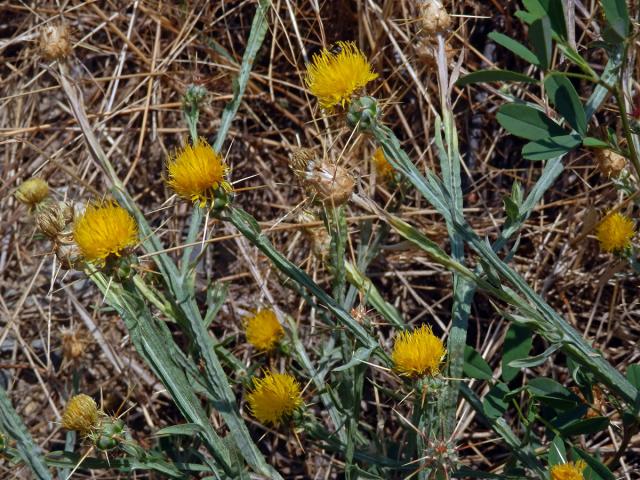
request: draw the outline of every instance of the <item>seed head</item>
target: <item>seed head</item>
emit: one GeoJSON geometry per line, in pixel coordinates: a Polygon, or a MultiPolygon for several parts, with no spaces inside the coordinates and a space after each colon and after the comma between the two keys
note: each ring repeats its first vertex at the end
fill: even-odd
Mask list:
{"type": "Polygon", "coordinates": [[[40,31],[39,46],[43,56],[48,60],[60,60],[68,56],[71,50],[69,28],[63,23],[59,23],[55,24],[49,24],[42,27],[40,31]]]}
{"type": "Polygon", "coordinates": [[[96,429],[99,425],[101,416],[95,401],[89,396],[82,393],[71,398],[67,405],[62,418],[62,426],[67,430],[77,431],[83,436],[87,435],[96,429]]]}
{"type": "Polygon", "coordinates": [[[281,422],[284,418],[289,416],[303,404],[301,395],[300,386],[292,375],[273,372],[266,372],[264,377],[260,379],[253,378],[254,389],[248,396],[248,401],[251,412],[256,419],[264,424],[271,424],[275,425],[281,422]]]}
{"type": "Polygon", "coordinates": [[[36,214],[36,223],[40,231],[52,240],[56,240],[60,235],[67,232],[74,218],[74,207],[69,203],[65,202],[49,203],[36,214]]]}
{"type": "Polygon", "coordinates": [[[608,178],[612,177],[616,178],[625,169],[627,162],[625,157],[611,150],[599,149],[596,154],[596,158],[599,171],[608,178]]]}
{"type": "Polygon", "coordinates": [[[577,460],[579,461],[553,465],[550,470],[551,480],[584,480],[583,472],[587,465],[584,460],[577,460]]]}
{"type": "Polygon", "coordinates": [[[137,242],[138,230],[134,219],[128,212],[113,201],[108,201],[101,204],[89,205],[82,216],[74,224],[73,237],[86,261],[95,263],[101,266],[105,264],[107,258],[111,256],[119,256],[127,249],[134,246],[137,242]]]}
{"type": "Polygon", "coordinates": [[[440,365],[446,353],[442,340],[435,336],[432,331],[431,327],[425,325],[411,332],[401,332],[396,338],[391,356],[396,370],[402,375],[413,377],[421,377],[427,375],[434,376],[438,374],[440,365]]]}
{"type": "Polygon", "coordinates": [[[84,353],[89,342],[86,334],[84,334],[81,330],[75,329],[63,329],[61,332],[62,345],[63,355],[65,359],[72,361],[79,359],[84,353]]]}
{"type": "Polygon", "coordinates": [[[187,144],[170,159],[167,166],[168,174],[167,185],[181,197],[194,202],[198,202],[200,206],[204,206],[208,201],[213,201],[217,190],[231,191],[231,186],[225,178],[228,168],[220,154],[214,151],[206,141],[201,138],[196,141],[194,145],[187,144]]]}
{"type": "Polygon", "coordinates": [[[596,233],[602,249],[607,252],[619,252],[631,246],[631,241],[635,234],[635,226],[633,220],[617,212],[608,215],[603,219],[596,229],[596,233]]]}
{"type": "Polygon", "coordinates": [[[248,342],[259,350],[264,351],[272,350],[284,336],[285,332],[278,320],[273,310],[269,309],[260,309],[254,314],[244,319],[246,337],[248,342]]]}
{"type": "MultiPolygon", "coordinates": [[[[324,226],[311,226],[303,228],[303,232],[311,244],[311,248],[313,253],[318,259],[323,260],[329,255],[331,238],[329,234],[324,226]]],[[[298,223],[303,224],[318,222],[319,218],[309,211],[304,209],[298,216],[297,219],[298,223]]]]}
{"type": "Polygon", "coordinates": [[[31,209],[33,209],[47,198],[49,194],[49,188],[46,181],[38,177],[34,177],[27,180],[22,183],[15,192],[15,196],[17,200],[26,205],[31,209]]]}
{"type": "Polygon", "coordinates": [[[427,0],[419,4],[421,23],[421,33],[426,36],[433,36],[445,33],[450,29],[452,23],[451,18],[444,7],[439,0],[427,0]]]}
{"type": "Polygon", "coordinates": [[[307,186],[318,200],[326,205],[337,206],[344,204],[350,199],[354,189],[355,181],[348,171],[343,167],[324,159],[321,163],[310,162],[308,165],[305,180],[307,186]]]}
{"type": "Polygon", "coordinates": [[[321,108],[330,109],[339,105],[344,108],[351,101],[351,97],[359,90],[363,89],[370,81],[378,77],[364,55],[353,42],[338,42],[333,49],[323,49],[321,53],[313,56],[311,63],[307,65],[307,71],[305,82],[308,89],[318,100],[321,108]]]}

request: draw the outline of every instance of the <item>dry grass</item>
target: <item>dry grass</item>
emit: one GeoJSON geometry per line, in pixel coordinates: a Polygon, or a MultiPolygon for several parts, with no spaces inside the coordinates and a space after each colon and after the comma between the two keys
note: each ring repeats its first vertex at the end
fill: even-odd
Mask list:
{"type": "MultiPolygon", "coordinates": [[[[106,410],[130,409],[125,419],[139,441],[149,445],[153,431],[182,419],[128,342],[125,328],[81,273],[61,270],[35,233],[33,221],[11,195],[17,184],[34,175],[46,178],[59,197],[88,201],[108,190],[104,176],[92,160],[55,77],[57,70],[39,56],[35,39],[39,27],[61,15],[73,29],[73,75],[81,85],[86,109],[103,148],[154,226],[160,227],[165,246],[181,245],[190,206],[173,200],[161,180],[166,158],[188,135],[181,113],[181,96],[188,83],[203,84],[210,93],[201,116],[200,131],[213,137],[221,111],[229,99],[255,6],[253,1],[190,2],[114,1],[96,2],[0,2],[0,235],[0,379],[37,442],[47,451],[63,449],[65,436],[58,425],[65,399],[72,393],[75,374],[81,391],[103,396],[106,410]],[[80,332],[88,347],[75,363],[63,359],[62,340],[65,329],[80,332]]],[[[353,38],[369,55],[382,80],[375,83],[377,97],[389,100],[384,119],[403,141],[411,157],[426,167],[437,168],[430,134],[437,101],[434,68],[416,49],[415,7],[410,0],[300,1],[274,0],[269,17],[270,30],[251,77],[249,86],[225,147],[235,186],[244,189],[235,200],[260,220],[277,248],[327,286],[328,273],[314,256],[290,213],[305,200],[286,162],[291,146],[317,147],[319,151],[344,152],[340,160],[359,176],[359,187],[384,204],[392,194],[377,182],[369,161],[375,147],[365,137],[349,143],[347,128],[329,131],[302,85],[305,60],[323,44],[353,38]]],[[[514,263],[530,284],[619,368],[639,361],[640,317],[637,279],[619,273],[615,259],[599,254],[594,239],[579,237],[588,213],[616,205],[617,192],[595,170],[590,152],[580,151],[566,159],[567,168],[525,227],[514,263]]],[[[539,164],[520,159],[520,143],[500,130],[493,113],[502,100],[489,88],[453,91],[465,165],[465,208],[477,232],[492,237],[504,218],[502,199],[517,178],[527,190],[539,175],[539,164]]],[[[240,326],[244,313],[271,300],[295,318],[310,351],[319,328],[313,313],[246,240],[216,222],[209,222],[215,238],[199,274],[203,298],[208,281],[229,281],[229,296],[212,330],[248,369],[255,353],[247,348],[240,326]]],[[[450,325],[451,293],[450,276],[419,252],[392,236],[368,274],[409,323],[430,320],[441,334],[450,325]]],[[[513,15],[517,2],[475,1],[450,1],[450,11],[458,15],[450,43],[466,71],[497,64],[518,70],[524,66],[486,39],[493,29],[522,39],[522,25],[513,15]]],[[[306,456],[295,438],[281,432],[267,435],[259,443],[268,460],[287,478],[341,478],[341,461],[302,439],[306,456]]],[[[476,422],[473,412],[463,404],[459,417],[459,453],[463,462],[489,471],[508,455],[490,430],[476,422]]],[[[499,368],[506,324],[480,295],[473,306],[468,339],[494,368],[499,368]]],[[[412,193],[400,213],[444,246],[448,241],[441,219],[412,193]]],[[[374,383],[368,384],[362,420],[384,410],[386,435],[395,437],[403,406],[386,398],[374,383]]],[[[635,435],[616,475],[626,479],[640,478],[640,437],[635,435]]],[[[620,441],[612,429],[584,439],[585,446],[611,458],[620,441]]],[[[535,373],[567,382],[566,368],[548,362],[535,373]]],[[[352,242],[358,241],[359,221],[370,216],[352,206],[349,225],[352,242]]],[[[0,462],[1,478],[28,478],[28,472],[0,462]]],[[[589,42],[580,36],[594,18],[578,14],[579,42],[589,42]]],[[[383,372],[375,374],[381,384],[396,387],[383,372]]],[[[380,342],[389,342],[391,329],[381,329],[380,342]]],[[[250,421],[259,439],[263,428],[250,421]]],[[[116,478],[106,471],[94,478],[116,478]]]]}

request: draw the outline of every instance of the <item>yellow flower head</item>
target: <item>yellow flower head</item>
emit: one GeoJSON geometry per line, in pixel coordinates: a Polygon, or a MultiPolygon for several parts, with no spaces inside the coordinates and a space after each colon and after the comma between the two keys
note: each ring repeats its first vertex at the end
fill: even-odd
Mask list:
{"type": "Polygon", "coordinates": [[[36,206],[48,197],[49,189],[47,182],[41,178],[33,177],[23,182],[18,188],[15,193],[15,197],[21,202],[32,208],[36,206]]]}
{"type": "Polygon", "coordinates": [[[86,261],[93,262],[103,266],[107,258],[111,255],[119,256],[124,250],[135,245],[138,240],[138,230],[134,219],[128,212],[113,201],[89,205],[82,216],[74,223],[73,237],[86,261]]]}
{"type": "Polygon", "coordinates": [[[559,464],[552,466],[550,471],[551,475],[551,480],[584,480],[583,472],[586,467],[586,462],[583,460],[579,460],[575,462],[570,462],[563,464],[559,464]]]}
{"type": "Polygon", "coordinates": [[[305,82],[311,94],[318,98],[321,108],[330,109],[338,105],[344,106],[349,103],[352,95],[358,90],[365,87],[367,83],[379,76],[372,71],[371,66],[364,55],[353,42],[337,42],[337,51],[331,51],[324,48],[320,54],[314,54],[311,63],[307,65],[307,71],[305,82]]]}
{"type": "Polygon", "coordinates": [[[187,144],[170,159],[167,166],[168,174],[167,185],[183,198],[195,202],[199,202],[200,206],[204,206],[208,200],[213,200],[215,191],[220,188],[230,192],[231,186],[225,179],[228,169],[221,155],[214,151],[203,138],[196,140],[195,145],[187,144]]]}
{"type": "Polygon", "coordinates": [[[273,349],[282,338],[285,333],[274,312],[270,309],[261,309],[254,314],[244,319],[247,341],[259,350],[266,351],[273,349]]]}
{"type": "Polygon", "coordinates": [[[394,173],[394,169],[393,167],[386,158],[382,149],[383,148],[378,147],[374,153],[373,157],[373,161],[377,176],[383,179],[391,178],[394,173]]]}
{"type": "Polygon", "coordinates": [[[606,216],[598,226],[596,230],[597,237],[603,250],[607,252],[614,252],[623,250],[631,245],[631,241],[635,234],[635,226],[633,221],[629,218],[617,212],[606,216]]]}
{"type": "Polygon", "coordinates": [[[100,419],[100,413],[95,402],[90,396],[84,394],[80,394],[71,398],[68,403],[62,417],[62,427],[68,430],[78,431],[83,435],[87,435],[99,425],[100,419]]]}
{"type": "Polygon", "coordinates": [[[264,424],[277,424],[285,417],[290,415],[303,404],[301,395],[300,386],[292,375],[273,372],[265,372],[265,376],[261,379],[253,378],[254,389],[248,396],[248,401],[251,412],[256,419],[264,424]]]}
{"type": "Polygon", "coordinates": [[[401,332],[396,338],[391,356],[396,370],[402,375],[414,377],[419,377],[428,374],[433,376],[439,373],[439,367],[446,353],[443,343],[439,338],[434,335],[431,328],[424,324],[422,327],[411,332],[401,332]]]}

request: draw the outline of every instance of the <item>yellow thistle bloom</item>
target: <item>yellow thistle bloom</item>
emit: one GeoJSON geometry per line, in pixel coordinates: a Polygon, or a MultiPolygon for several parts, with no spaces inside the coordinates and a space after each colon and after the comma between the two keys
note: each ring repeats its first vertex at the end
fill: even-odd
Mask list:
{"type": "Polygon", "coordinates": [[[378,147],[374,153],[373,157],[373,161],[377,176],[383,179],[391,178],[395,171],[393,167],[386,158],[382,149],[383,148],[378,147]]]}
{"type": "Polygon", "coordinates": [[[254,389],[248,396],[248,401],[251,412],[256,419],[264,424],[277,424],[285,417],[290,415],[303,404],[301,395],[300,386],[292,375],[273,372],[265,372],[265,376],[261,379],[253,378],[254,389]]]}
{"type": "Polygon", "coordinates": [[[576,462],[570,462],[563,464],[559,464],[552,466],[550,471],[551,475],[551,480],[584,480],[583,472],[587,465],[584,460],[579,460],[576,462]]]}
{"type": "Polygon", "coordinates": [[[273,349],[282,338],[285,333],[274,312],[270,309],[261,309],[254,314],[244,319],[247,341],[259,350],[266,351],[273,349]]]}
{"type": "Polygon", "coordinates": [[[15,193],[16,199],[32,208],[33,208],[47,198],[49,194],[49,188],[47,182],[41,178],[33,177],[23,182],[18,188],[15,193]]]}
{"type": "Polygon", "coordinates": [[[62,427],[68,430],[79,431],[82,435],[86,435],[95,429],[100,424],[100,413],[95,402],[90,396],[84,394],[80,394],[71,398],[67,405],[62,418],[62,427]]]}
{"type": "Polygon", "coordinates": [[[321,108],[330,109],[338,105],[344,106],[350,102],[351,97],[356,91],[365,87],[367,83],[379,76],[372,71],[371,66],[364,55],[353,42],[337,42],[338,51],[334,52],[324,48],[320,54],[314,54],[311,63],[307,65],[307,71],[305,82],[311,94],[318,98],[321,108]]]}
{"type": "Polygon", "coordinates": [[[606,216],[602,222],[598,226],[596,230],[597,237],[603,250],[607,252],[614,252],[623,250],[631,245],[631,241],[635,234],[635,226],[633,221],[629,218],[617,212],[606,216]]]}
{"type": "Polygon", "coordinates": [[[431,327],[424,325],[422,327],[411,332],[401,332],[396,338],[391,356],[397,371],[402,375],[416,377],[428,374],[433,376],[439,373],[439,367],[446,353],[442,340],[435,336],[432,331],[431,327]]]}
{"type": "Polygon", "coordinates": [[[87,207],[84,213],[74,224],[73,237],[86,261],[94,262],[100,265],[104,265],[106,259],[111,255],[119,256],[124,250],[135,245],[137,241],[138,230],[134,219],[128,212],[113,201],[100,204],[94,204],[87,207]]]}
{"type": "Polygon", "coordinates": [[[200,206],[204,206],[208,200],[213,200],[215,191],[220,188],[230,192],[231,186],[225,179],[228,169],[221,155],[213,150],[203,138],[196,140],[195,145],[187,144],[170,159],[167,166],[168,174],[167,185],[183,198],[195,202],[199,202],[200,206]]]}

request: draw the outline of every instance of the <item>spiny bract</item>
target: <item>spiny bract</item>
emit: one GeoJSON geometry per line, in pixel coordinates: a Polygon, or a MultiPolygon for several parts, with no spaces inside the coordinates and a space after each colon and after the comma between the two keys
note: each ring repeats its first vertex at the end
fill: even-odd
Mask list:
{"type": "Polygon", "coordinates": [[[575,462],[570,462],[563,464],[559,464],[552,466],[550,471],[551,475],[551,480],[584,480],[583,472],[586,467],[586,464],[584,460],[579,460],[575,462]]]}
{"type": "Polygon", "coordinates": [[[119,256],[124,250],[135,245],[138,240],[138,231],[136,223],[132,216],[115,202],[110,201],[100,204],[93,204],[88,206],[83,215],[74,223],[73,237],[86,261],[104,264],[106,259],[111,255],[119,256]]]}
{"type": "Polygon", "coordinates": [[[232,188],[225,178],[228,168],[220,154],[214,151],[204,139],[198,139],[194,145],[187,144],[170,159],[167,166],[168,174],[167,184],[172,189],[182,198],[197,202],[203,207],[209,200],[213,200],[215,191],[220,188],[228,192],[232,188]]]}
{"type": "Polygon", "coordinates": [[[248,396],[248,401],[251,412],[255,418],[264,424],[277,424],[284,418],[290,415],[303,404],[302,400],[300,386],[292,375],[273,372],[266,372],[264,377],[260,379],[253,378],[254,389],[248,396]]]}
{"type": "Polygon", "coordinates": [[[358,90],[365,87],[367,83],[378,77],[364,55],[353,42],[337,42],[337,53],[324,48],[321,53],[313,56],[311,63],[307,65],[307,71],[305,82],[311,94],[318,98],[321,108],[330,109],[338,105],[344,106],[349,103],[352,95],[358,90]]]}
{"type": "Polygon", "coordinates": [[[440,339],[433,334],[431,327],[424,325],[421,327],[411,332],[401,332],[397,337],[395,341],[392,353],[392,358],[396,372],[397,371],[402,375],[414,377],[420,377],[428,374],[433,376],[439,374],[439,367],[446,353],[443,343],[440,339]]]}
{"type": "Polygon", "coordinates": [[[609,252],[615,252],[623,250],[631,245],[631,241],[635,234],[635,226],[633,221],[629,218],[617,212],[606,216],[604,220],[599,224],[596,231],[598,239],[603,250],[609,252]]]}
{"type": "Polygon", "coordinates": [[[282,338],[285,332],[283,328],[280,324],[273,310],[269,309],[262,309],[244,319],[246,337],[248,342],[259,350],[266,351],[273,349],[282,338]]]}

